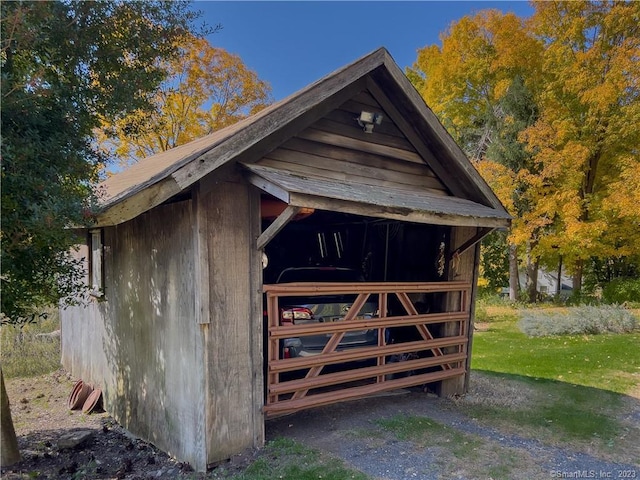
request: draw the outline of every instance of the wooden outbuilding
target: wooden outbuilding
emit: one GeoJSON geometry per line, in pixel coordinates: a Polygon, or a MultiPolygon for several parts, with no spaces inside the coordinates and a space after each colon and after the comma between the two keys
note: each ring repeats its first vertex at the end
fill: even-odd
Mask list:
{"type": "Polygon", "coordinates": [[[266,417],[397,388],[424,385],[443,395],[465,392],[469,369],[474,298],[481,238],[494,229],[508,227],[510,216],[384,48],[379,49],[241,122],[184,145],[143,160],[101,183],[102,209],[78,253],[88,261],[87,276],[94,293],[84,305],[62,310],[62,364],[75,376],[102,388],[105,408],[124,427],[200,471],[249,447],[263,445],[266,417]],[[281,298],[347,294],[354,304],[336,321],[302,325],[280,322],[281,298]],[[289,267],[308,267],[357,269],[365,282],[329,282],[278,283],[279,274],[289,267]],[[282,340],[304,335],[325,335],[327,344],[317,356],[283,357],[282,340]],[[377,344],[342,351],[344,335],[363,330],[375,331],[377,344]],[[375,298],[377,313],[365,318],[357,314],[361,306],[375,298]]]}

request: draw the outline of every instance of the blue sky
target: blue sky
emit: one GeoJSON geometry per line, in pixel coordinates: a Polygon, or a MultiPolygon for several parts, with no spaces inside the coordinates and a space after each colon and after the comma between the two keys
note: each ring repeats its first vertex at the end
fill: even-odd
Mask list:
{"type": "Polygon", "coordinates": [[[511,11],[522,17],[529,17],[534,11],[526,1],[354,1],[350,2],[334,1],[321,2],[317,1],[225,1],[195,1],[195,7],[203,12],[203,20],[210,25],[222,24],[222,30],[209,37],[210,43],[240,56],[246,65],[271,84],[274,100],[281,99],[341,67],[382,46],[386,47],[400,68],[410,67],[417,57],[417,50],[427,45],[439,44],[439,35],[455,20],[486,8],[495,8],[504,12],[511,11]]]}

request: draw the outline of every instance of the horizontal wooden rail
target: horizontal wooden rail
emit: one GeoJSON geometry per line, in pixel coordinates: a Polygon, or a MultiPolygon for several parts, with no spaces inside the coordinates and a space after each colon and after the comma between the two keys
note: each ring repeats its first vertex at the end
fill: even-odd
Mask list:
{"type": "Polygon", "coordinates": [[[454,354],[447,354],[437,357],[432,357],[388,363],[380,366],[365,367],[351,370],[321,375],[317,377],[292,380],[276,384],[270,386],[269,392],[278,394],[294,392],[298,390],[318,388],[375,377],[382,375],[386,375],[438,366],[444,363],[451,364],[466,360],[466,354],[462,353],[456,353],[454,354]]]}
{"type": "Polygon", "coordinates": [[[364,360],[380,356],[387,356],[397,354],[407,353],[448,347],[463,346],[468,343],[468,337],[456,336],[436,339],[428,343],[421,341],[409,342],[393,344],[382,346],[352,348],[347,350],[309,356],[286,359],[281,359],[270,362],[269,371],[274,372],[284,372],[325,365],[330,365],[364,360]]]}
{"type": "Polygon", "coordinates": [[[307,396],[299,399],[280,402],[264,406],[263,411],[268,416],[292,412],[302,409],[326,405],[340,401],[356,399],[377,393],[416,385],[425,384],[465,374],[465,367],[441,371],[428,373],[377,383],[307,396]]]}
{"type": "Polygon", "coordinates": [[[454,321],[459,321],[467,319],[469,315],[468,312],[455,312],[451,313],[424,314],[418,315],[364,319],[362,320],[352,320],[348,322],[341,321],[280,326],[273,328],[270,332],[271,338],[286,338],[310,335],[325,334],[336,332],[345,332],[405,326],[413,326],[424,324],[444,323],[454,321]]]}
{"type": "Polygon", "coordinates": [[[335,283],[328,282],[324,283],[298,283],[268,284],[263,286],[264,292],[279,296],[296,294],[301,295],[357,294],[364,293],[374,294],[385,293],[432,293],[462,291],[466,291],[471,289],[471,285],[467,282],[398,283],[369,282],[365,283],[335,283]]]}

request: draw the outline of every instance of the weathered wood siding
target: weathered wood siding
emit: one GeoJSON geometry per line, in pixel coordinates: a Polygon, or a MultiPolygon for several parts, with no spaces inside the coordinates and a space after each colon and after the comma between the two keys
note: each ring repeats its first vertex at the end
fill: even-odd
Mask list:
{"type": "MultiPolygon", "coordinates": [[[[107,304],[92,297],[84,299],[87,305],[60,309],[61,327],[61,364],[77,378],[93,383],[97,386],[103,388],[107,385],[113,385],[115,381],[114,371],[110,367],[107,361],[105,348],[106,342],[105,318],[107,314],[107,304]]],[[[80,245],[80,250],[74,255],[85,260],[86,282],[89,283],[88,270],[88,259],[90,255],[88,245],[80,245]]]]}
{"type": "Polygon", "coordinates": [[[209,300],[209,323],[201,325],[205,340],[206,392],[205,398],[207,450],[207,462],[211,464],[224,460],[248,447],[260,446],[264,443],[263,392],[263,332],[261,283],[262,279],[261,258],[255,244],[260,231],[259,194],[256,189],[245,183],[224,182],[213,186],[207,192],[201,191],[197,197],[196,209],[201,229],[206,229],[206,245],[208,258],[209,300]]]}
{"type": "Polygon", "coordinates": [[[86,308],[75,308],[62,312],[63,344],[62,364],[76,376],[103,388],[106,408],[114,418],[132,433],[153,443],[170,454],[187,461],[200,470],[206,466],[205,449],[203,340],[195,316],[195,297],[200,289],[196,279],[193,218],[191,200],[158,207],[127,223],[105,229],[105,301],[94,301],[86,308]]]}
{"type": "Polygon", "coordinates": [[[344,103],[261,159],[257,164],[280,169],[302,175],[309,174],[332,180],[345,181],[369,185],[401,188],[405,186],[412,192],[418,187],[432,194],[441,195],[450,195],[446,188],[411,143],[394,123],[380,104],[366,89],[344,103]],[[375,125],[373,134],[365,133],[356,120],[362,110],[382,113],[384,117],[381,125],[375,125]]]}
{"type": "MultiPolygon", "coordinates": [[[[473,321],[475,310],[475,299],[477,288],[479,257],[479,243],[467,250],[456,258],[452,258],[454,252],[477,233],[477,229],[473,227],[454,227],[451,232],[449,248],[450,259],[448,263],[448,280],[470,282],[472,289],[469,306],[471,313],[469,320],[464,332],[459,332],[456,325],[450,324],[444,327],[443,336],[466,335],[469,340],[466,347],[468,351],[468,361],[466,367],[467,373],[456,378],[444,380],[439,385],[438,392],[439,396],[446,396],[462,394],[466,393],[468,386],[468,377],[470,369],[471,349],[473,330],[473,321]]],[[[446,300],[448,308],[455,308],[459,305],[460,297],[449,293],[446,300]]],[[[445,353],[450,353],[445,349],[445,353]]]]}

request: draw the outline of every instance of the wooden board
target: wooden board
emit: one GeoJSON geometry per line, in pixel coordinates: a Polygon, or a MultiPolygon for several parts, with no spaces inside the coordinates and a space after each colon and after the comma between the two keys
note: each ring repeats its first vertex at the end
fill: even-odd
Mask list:
{"type": "Polygon", "coordinates": [[[199,207],[206,211],[208,228],[207,245],[209,256],[209,292],[210,324],[202,326],[205,339],[207,463],[212,463],[223,460],[247,448],[259,446],[263,440],[263,419],[260,410],[263,401],[261,332],[262,328],[262,316],[257,307],[260,293],[254,290],[261,279],[260,259],[255,244],[259,227],[259,193],[248,185],[227,182],[220,184],[201,198],[202,203],[199,207]],[[257,224],[252,226],[247,220],[257,224]]]}
{"type": "Polygon", "coordinates": [[[436,178],[435,173],[424,163],[409,162],[401,159],[387,157],[370,153],[343,147],[343,146],[311,141],[296,137],[294,137],[283,144],[281,148],[294,151],[311,153],[331,159],[360,164],[369,168],[395,171],[413,175],[428,176],[436,178]]]}
{"type": "MultiPolygon", "coordinates": [[[[448,269],[448,280],[468,282],[473,287],[469,295],[461,296],[451,293],[447,294],[446,303],[446,309],[459,309],[462,303],[466,303],[465,308],[472,311],[475,301],[475,293],[477,281],[477,268],[478,260],[476,256],[480,252],[475,248],[468,249],[458,256],[454,250],[468,240],[475,237],[478,229],[470,227],[454,227],[450,237],[448,269]]],[[[440,396],[460,395],[466,393],[470,363],[466,363],[465,368],[465,374],[454,378],[444,380],[439,384],[437,391],[440,396]]],[[[446,324],[443,330],[443,335],[447,336],[458,335],[463,335],[467,337],[468,341],[464,348],[464,352],[470,351],[470,345],[473,332],[472,315],[461,326],[453,323],[446,324]]],[[[445,349],[445,353],[457,353],[451,349],[445,349]]]]}
{"type": "Polygon", "coordinates": [[[342,162],[329,159],[324,157],[280,149],[261,161],[260,165],[278,169],[296,174],[309,175],[316,177],[345,182],[354,182],[374,186],[397,188],[409,187],[413,188],[420,187],[423,191],[442,196],[448,196],[442,185],[434,177],[413,175],[397,172],[371,168],[355,163],[342,162]]]}
{"type": "Polygon", "coordinates": [[[279,189],[288,193],[288,204],[295,206],[315,208],[375,217],[399,219],[419,223],[496,227],[508,225],[508,215],[500,211],[459,198],[429,194],[420,188],[401,187],[396,188],[375,186],[353,182],[334,180],[308,175],[301,175],[260,165],[247,165],[248,169],[255,174],[251,181],[258,185],[259,179],[271,185],[271,190],[279,189]]]}

